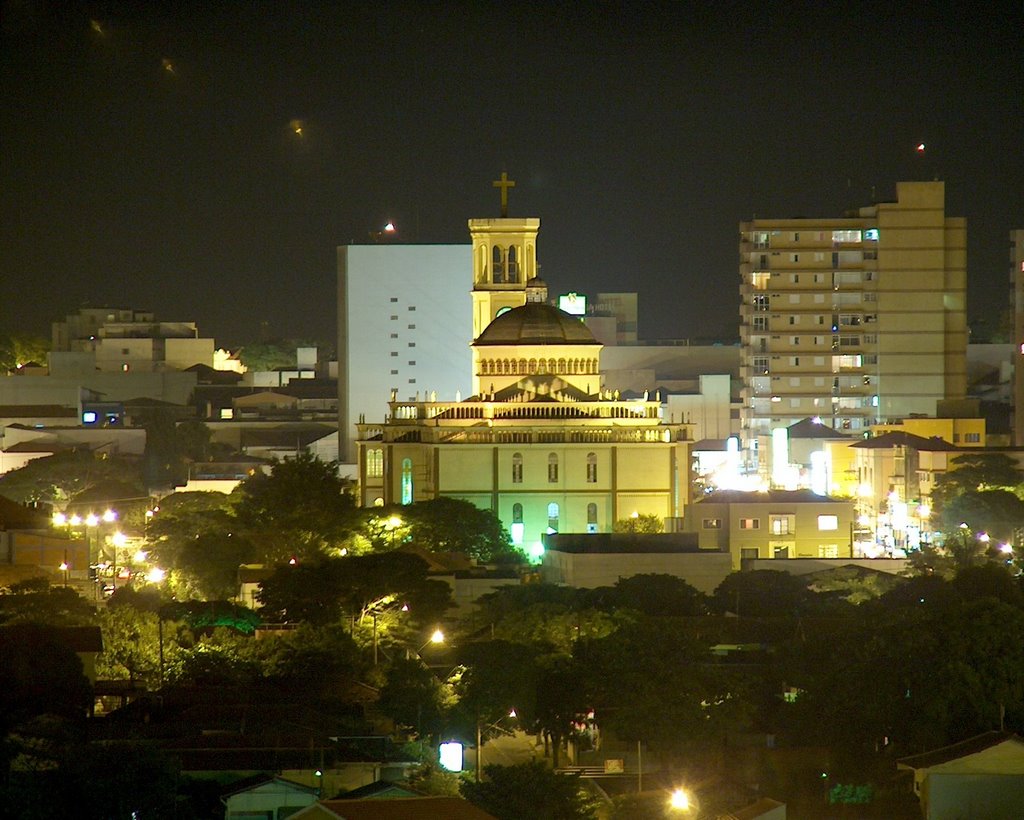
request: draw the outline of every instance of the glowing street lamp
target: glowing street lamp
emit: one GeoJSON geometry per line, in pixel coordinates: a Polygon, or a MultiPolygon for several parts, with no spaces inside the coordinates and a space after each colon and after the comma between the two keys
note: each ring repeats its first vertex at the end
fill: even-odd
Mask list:
{"type": "Polygon", "coordinates": [[[689,811],[691,807],[691,801],[689,796],[686,791],[681,788],[676,788],[671,792],[669,800],[669,808],[675,811],[689,811]]]}

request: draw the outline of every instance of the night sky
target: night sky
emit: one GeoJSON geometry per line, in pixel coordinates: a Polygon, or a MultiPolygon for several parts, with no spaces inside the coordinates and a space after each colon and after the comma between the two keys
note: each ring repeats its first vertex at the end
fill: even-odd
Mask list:
{"type": "Polygon", "coordinates": [[[335,330],[335,246],[364,240],[390,218],[408,242],[468,242],[467,218],[498,216],[498,193],[490,186],[504,168],[515,181],[509,212],[543,220],[537,253],[552,291],[638,290],[641,334],[648,339],[737,335],[737,222],[754,217],[829,216],[894,195],[898,179],[945,179],[948,215],[968,217],[970,317],[993,321],[1008,295],[1007,231],[1024,223],[1024,2],[996,3],[977,11],[958,5],[916,3],[692,4],[176,3],[75,4],[3,2],[0,53],[0,282],[0,329],[49,334],[49,323],[85,303],[154,310],[164,320],[193,319],[222,345],[257,339],[264,320],[271,336],[333,339],[335,330]]]}

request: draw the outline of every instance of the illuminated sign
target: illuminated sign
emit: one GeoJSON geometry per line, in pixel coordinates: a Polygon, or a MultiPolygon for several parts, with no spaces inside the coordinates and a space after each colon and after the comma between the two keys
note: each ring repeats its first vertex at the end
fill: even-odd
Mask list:
{"type": "Polygon", "coordinates": [[[586,315],[586,296],[571,292],[570,293],[559,296],[558,303],[558,307],[563,311],[575,315],[586,315]]]}

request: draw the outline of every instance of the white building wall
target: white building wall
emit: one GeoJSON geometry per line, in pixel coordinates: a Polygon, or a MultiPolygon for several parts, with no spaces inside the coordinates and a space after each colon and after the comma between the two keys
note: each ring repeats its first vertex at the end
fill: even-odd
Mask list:
{"type": "Polygon", "coordinates": [[[459,391],[464,399],[470,395],[472,368],[470,344],[472,340],[472,261],[470,245],[416,245],[382,244],[338,247],[339,455],[346,464],[355,459],[355,426],[361,415],[370,421],[383,419],[392,389],[401,401],[435,392],[440,400],[453,400],[459,391]]]}

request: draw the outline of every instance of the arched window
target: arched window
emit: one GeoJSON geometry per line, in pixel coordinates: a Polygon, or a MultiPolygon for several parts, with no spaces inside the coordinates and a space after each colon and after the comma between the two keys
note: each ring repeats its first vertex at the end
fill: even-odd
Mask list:
{"type": "Polygon", "coordinates": [[[515,283],[519,281],[518,260],[517,248],[511,245],[508,249],[508,264],[507,268],[508,272],[508,282],[515,283]]]}
{"type": "Polygon", "coordinates": [[[550,453],[548,457],[548,479],[549,483],[558,483],[558,456],[554,453],[550,453]]]}
{"type": "Polygon", "coordinates": [[[587,506],[587,533],[596,533],[598,530],[597,523],[598,525],[597,516],[597,503],[589,503],[587,506]]]}
{"type": "Polygon", "coordinates": [[[502,250],[499,246],[494,246],[492,252],[492,283],[503,283],[505,280],[505,271],[503,259],[502,250]]]}
{"type": "Polygon", "coordinates": [[[523,477],[523,457],[519,452],[512,455],[512,483],[517,484],[522,483],[523,477]]]}
{"type": "Polygon", "coordinates": [[[369,478],[380,478],[383,474],[383,450],[380,448],[369,448],[366,452],[366,476],[369,478]]]}
{"type": "Polygon", "coordinates": [[[523,543],[525,529],[523,522],[523,508],[521,503],[514,503],[512,509],[512,523],[509,528],[509,531],[512,543],[518,546],[523,543]]]}
{"type": "Polygon", "coordinates": [[[413,493],[414,489],[413,484],[412,460],[408,458],[404,458],[401,464],[401,504],[406,505],[413,503],[413,493]]]}
{"type": "Polygon", "coordinates": [[[547,530],[549,534],[558,532],[559,526],[559,505],[552,501],[548,506],[548,526],[547,530]]]}
{"type": "Polygon", "coordinates": [[[597,458],[595,453],[592,452],[587,454],[586,461],[586,483],[597,483],[597,458]]]}

